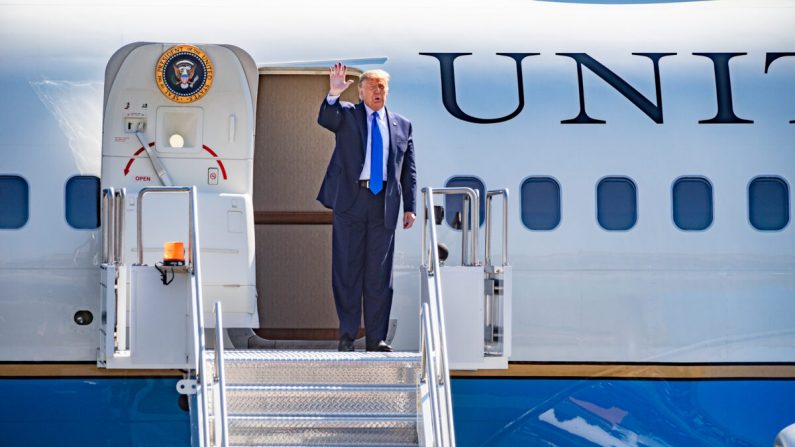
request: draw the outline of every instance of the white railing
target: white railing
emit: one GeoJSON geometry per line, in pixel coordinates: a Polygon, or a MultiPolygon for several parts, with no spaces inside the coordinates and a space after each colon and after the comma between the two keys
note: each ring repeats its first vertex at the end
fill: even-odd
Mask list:
{"type": "MultiPolygon", "coordinates": [[[[478,247],[478,228],[480,224],[479,191],[472,188],[464,187],[450,187],[446,188],[423,188],[423,197],[430,196],[432,201],[433,194],[444,195],[463,195],[461,228],[462,236],[462,255],[461,264],[467,266],[474,266],[479,264],[479,260],[477,255],[478,247]],[[472,217],[470,220],[470,208],[472,217]]],[[[430,265],[430,259],[426,252],[427,224],[423,229],[422,243],[423,265],[430,265]]],[[[435,239],[435,229],[432,233],[435,239]]],[[[427,219],[427,208],[426,210],[426,221],[427,219]]]]}
{"type": "Polygon", "coordinates": [[[508,206],[509,193],[508,189],[502,189],[498,190],[489,190],[486,194],[485,243],[485,266],[492,266],[491,255],[491,228],[492,230],[491,218],[492,214],[491,209],[492,200],[494,196],[503,196],[503,202],[502,237],[502,266],[508,265],[508,206]]]}
{"type": "Polygon", "coordinates": [[[102,190],[101,199],[101,264],[120,266],[123,262],[124,206],[126,199],[126,189],[115,190],[112,186],[102,190]]]}
{"type": "MultiPolygon", "coordinates": [[[[124,260],[123,252],[124,248],[123,240],[124,230],[124,209],[126,198],[126,188],[116,189],[110,187],[102,190],[101,199],[101,262],[102,266],[112,271],[108,286],[112,288],[110,292],[115,297],[112,302],[105,301],[105,316],[108,320],[105,326],[101,331],[103,347],[101,351],[104,355],[115,356],[127,350],[127,302],[124,293],[126,289],[122,285],[120,293],[113,289],[115,283],[117,283],[124,260]],[[121,317],[123,324],[118,324],[121,317]]],[[[100,362],[104,365],[106,360],[104,357],[100,362]]],[[[106,300],[106,295],[101,298],[106,300]]]]}
{"type": "Polygon", "coordinates": [[[222,306],[221,302],[216,302],[215,307],[216,328],[215,333],[215,367],[216,373],[214,378],[217,388],[217,401],[215,415],[215,445],[221,447],[228,447],[228,424],[226,398],[224,364],[223,330],[222,317],[222,306]]]}
{"type": "Polygon", "coordinates": [[[101,264],[112,264],[115,259],[114,251],[116,246],[116,229],[115,218],[117,214],[116,210],[117,206],[115,201],[116,193],[114,188],[110,187],[102,190],[101,197],[101,264]]]}
{"type": "Polygon", "coordinates": [[[479,222],[479,196],[476,190],[469,188],[423,188],[424,215],[422,241],[422,270],[424,278],[421,306],[421,355],[422,361],[421,382],[428,384],[435,447],[454,447],[456,443],[453,419],[445,322],[443,307],[440,266],[438,251],[438,240],[435,221],[429,214],[433,213],[435,218],[433,194],[451,195],[464,194],[462,226],[462,265],[478,265],[477,252],[477,237],[479,222]],[[471,204],[473,219],[469,219],[469,204],[471,204]]]}
{"type": "Polygon", "coordinates": [[[136,227],[138,259],[138,265],[143,265],[143,255],[142,214],[144,197],[148,194],[186,192],[189,196],[189,213],[188,258],[186,264],[186,268],[191,277],[191,312],[193,319],[191,327],[193,344],[192,349],[193,364],[188,374],[196,383],[196,392],[198,396],[198,404],[196,410],[196,422],[201,435],[198,441],[199,446],[210,445],[209,428],[206,419],[208,412],[207,392],[212,385],[212,377],[206,372],[206,346],[204,332],[205,326],[204,322],[203,301],[201,282],[201,270],[197,190],[195,186],[189,187],[154,187],[144,188],[138,193],[137,206],[137,223],[136,227]]]}

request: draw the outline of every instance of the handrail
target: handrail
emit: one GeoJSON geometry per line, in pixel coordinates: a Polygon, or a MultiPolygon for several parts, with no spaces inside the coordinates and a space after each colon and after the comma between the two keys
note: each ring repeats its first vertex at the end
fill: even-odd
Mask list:
{"type": "MultiPolygon", "coordinates": [[[[422,360],[420,382],[425,383],[428,377],[434,377],[438,374],[435,362],[427,359],[429,350],[428,347],[432,342],[431,338],[433,331],[431,327],[430,308],[429,303],[423,303],[421,309],[421,362],[422,360]]],[[[443,441],[442,427],[439,418],[435,416],[440,414],[440,399],[438,395],[438,389],[433,383],[429,383],[428,388],[430,395],[431,412],[434,417],[431,418],[432,428],[434,435],[434,446],[444,446],[443,441]]],[[[431,347],[432,357],[436,357],[438,353],[431,347]]]]}
{"type": "MultiPolygon", "coordinates": [[[[198,379],[198,386],[203,390],[210,381],[206,374],[205,347],[203,293],[202,295],[201,281],[200,240],[199,236],[197,187],[193,186],[189,188],[190,193],[189,212],[190,217],[188,263],[192,281],[192,312],[194,323],[193,328],[194,369],[197,373],[198,379]]],[[[208,413],[207,392],[201,391],[201,415],[198,419],[204,431],[204,439],[209,441],[208,429],[205,418],[208,413]]],[[[139,200],[139,211],[141,205],[139,200]]]]}
{"type": "Polygon", "coordinates": [[[114,217],[115,213],[115,199],[116,193],[113,187],[103,188],[101,194],[101,244],[102,248],[101,253],[101,264],[113,263],[115,259],[114,253],[115,237],[114,233],[115,229],[114,217]]]}
{"type": "MultiPolygon", "coordinates": [[[[157,193],[165,193],[184,192],[191,193],[194,187],[179,187],[167,186],[165,187],[149,187],[143,188],[139,191],[137,201],[137,215],[136,228],[137,240],[138,262],[136,265],[143,265],[143,252],[142,219],[143,199],[146,194],[157,193]]],[[[189,211],[190,215],[189,228],[189,243],[193,243],[193,228],[194,224],[193,207],[192,201],[189,206],[192,208],[189,211]]],[[[189,246],[188,254],[192,257],[192,251],[189,246]]],[[[187,265],[192,265],[192,258],[188,260],[187,265]]]]}
{"type": "MultiPolygon", "coordinates": [[[[433,278],[433,301],[430,296],[431,291],[429,286],[428,295],[423,294],[423,309],[427,309],[429,314],[424,323],[424,329],[429,334],[424,337],[431,343],[422,343],[423,356],[431,355],[430,361],[426,361],[427,371],[433,380],[429,385],[432,401],[436,400],[432,407],[434,423],[440,427],[436,446],[455,447],[455,438],[452,414],[451,392],[449,380],[449,368],[447,354],[446,332],[442,302],[442,293],[438,250],[436,249],[438,241],[435,222],[429,219],[429,210],[434,210],[433,194],[437,193],[442,194],[467,194],[472,200],[476,211],[478,204],[478,195],[470,188],[448,188],[436,190],[429,188],[423,188],[424,216],[423,228],[422,253],[423,263],[426,259],[425,242],[427,229],[430,221],[430,265],[422,264],[428,275],[433,278]],[[439,388],[443,389],[444,402],[440,402],[439,388]]],[[[477,242],[476,231],[473,231],[473,247],[477,242]]],[[[480,217],[475,210],[475,218],[480,217]]]]}
{"type": "MultiPolygon", "coordinates": [[[[480,264],[477,255],[478,247],[479,207],[479,191],[475,189],[466,187],[450,187],[448,188],[423,188],[423,197],[426,197],[426,190],[431,193],[429,195],[437,194],[442,195],[464,195],[464,201],[462,205],[462,265],[468,265],[472,266],[480,264]],[[470,221],[469,216],[469,207],[465,201],[470,199],[472,207],[472,217],[473,227],[470,232],[469,225],[470,221]],[[472,232],[472,237],[469,241],[469,233],[472,232]]],[[[427,225],[423,225],[422,249],[423,262],[426,262],[425,258],[426,254],[427,225]]]]}
{"type": "Polygon", "coordinates": [[[503,216],[502,239],[502,266],[508,265],[508,205],[509,193],[508,189],[501,189],[488,191],[486,195],[486,204],[485,211],[486,215],[485,230],[485,248],[484,265],[491,266],[491,202],[493,197],[499,195],[503,196],[503,216]]]}
{"type": "Polygon", "coordinates": [[[114,193],[115,202],[114,217],[115,222],[114,235],[114,242],[113,246],[115,255],[113,258],[115,265],[122,265],[124,262],[124,231],[125,217],[126,195],[126,188],[122,188],[114,193]]]}
{"type": "MultiPolygon", "coordinates": [[[[215,360],[216,380],[218,383],[218,396],[220,408],[219,422],[220,428],[220,443],[216,444],[222,447],[228,447],[228,425],[225,384],[224,361],[223,332],[222,315],[222,304],[219,300],[215,305],[216,330],[215,331],[215,360]]],[[[219,439],[218,435],[215,439],[219,439]]]]}
{"type": "MultiPolygon", "coordinates": [[[[197,378],[197,387],[202,391],[211,380],[206,374],[204,323],[203,300],[201,285],[200,239],[199,235],[197,190],[196,186],[186,187],[168,187],[151,187],[143,188],[139,191],[137,201],[137,237],[138,265],[143,265],[142,221],[143,199],[147,194],[162,193],[187,192],[189,196],[189,243],[187,265],[191,277],[192,287],[191,313],[193,317],[192,337],[193,341],[193,356],[194,364],[190,371],[194,371],[197,378]]],[[[200,391],[200,406],[198,413],[198,418],[204,440],[209,440],[208,427],[205,418],[208,413],[207,392],[200,391]]],[[[208,441],[204,444],[209,445],[208,441]]]]}

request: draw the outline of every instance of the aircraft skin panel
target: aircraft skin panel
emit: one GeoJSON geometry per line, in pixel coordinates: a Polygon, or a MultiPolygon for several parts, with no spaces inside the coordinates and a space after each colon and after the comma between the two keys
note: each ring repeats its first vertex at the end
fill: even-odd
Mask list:
{"type": "MultiPolygon", "coordinates": [[[[190,28],[169,26],[181,3],[165,3],[154,16],[141,7],[95,4],[85,12],[81,4],[4,4],[0,9],[0,38],[17,44],[0,48],[0,72],[10,99],[0,107],[0,173],[24,176],[30,185],[30,221],[20,230],[0,230],[0,243],[16,257],[0,260],[3,269],[48,265],[55,269],[97,265],[80,247],[97,250],[96,232],[71,229],[63,223],[63,208],[44,204],[63,194],[63,185],[72,175],[98,175],[98,141],[80,139],[101,124],[101,109],[81,106],[102,101],[104,66],[115,50],[130,41],[230,42],[250,53],[259,67],[286,61],[385,58],[384,67],[392,73],[390,106],[413,120],[420,185],[440,186],[455,175],[477,176],[490,188],[511,188],[511,262],[515,271],[514,360],[639,361],[793,362],[789,299],[795,290],[795,239],[791,222],[779,231],[757,231],[749,223],[747,194],[750,181],[759,176],[776,176],[789,184],[791,210],[795,155],[789,148],[792,134],[793,58],[786,55],[767,63],[771,53],[793,51],[795,38],[788,30],[795,10],[788,2],[697,2],[637,5],[594,5],[515,1],[498,10],[473,1],[430,5],[405,3],[376,29],[364,11],[351,11],[349,20],[364,25],[332,39],[318,39],[313,31],[327,28],[325,5],[308,2],[286,5],[196,4],[190,28]],[[705,231],[682,231],[672,222],[671,185],[682,176],[704,177],[712,184],[713,222],[705,231]],[[596,184],[608,176],[628,177],[637,186],[637,223],[628,231],[605,231],[597,221],[596,184]],[[561,221],[552,231],[532,231],[520,220],[522,181],[534,175],[554,178],[561,186],[561,221]],[[495,120],[519,109],[516,59],[496,53],[522,53],[523,106],[513,119],[482,125],[457,118],[444,106],[440,62],[438,53],[473,53],[455,58],[456,104],[468,116],[495,120]],[[645,112],[587,66],[581,66],[585,115],[606,124],[564,124],[580,115],[577,54],[587,54],[634,88],[648,103],[645,112]],[[720,53],[740,53],[727,60],[734,116],[754,123],[705,124],[718,113],[717,58],[720,53]],[[658,60],[662,105],[657,104],[654,62],[639,52],[675,53],[658,60]],[[303,5],[318,12],[304,17],[299,28],[286,18],[303,5]],[[47,255],[27,248],[47,241],[47,255]],[[660,107],[662,123],[647,115],[660,107]],[[75,133],[74,122],[93,124],[75,133]],[[59,39],[43,38],[42,27],[59,39]],[[40,167],[43,157],[49,161],[46,174],[40,167]]],[[[419,230],[397,233],[395,315],[415,314],[419,230]]],[[[401,322],[395,346],[415,346],[417,330],[401,322]]],[[[47,293],[44,285],[26,291],[22,303],[47,293]]],[[[439,232],[446,242],[457,242],[457,234],[442,226],[439,232]]]]}
{"type": "MultiPolygon", "coordinates": [[[[457,446],[483,446],[548,445],[553,446],[634,445],[672,446],[693,445],[769,446],[780,428],[788,424],[795,409],[790,397],[795,390],[793,381],[771,380],[704,380],[536,379],[517,379],[459,378],[452,381],[457,446]]],[[[82,446],[100,439],[111,445],[190,445],[189,414],[180,409],[174,387],[178,378],[45,378],[34,379],[4,378],[0,383],[0,390],[7,404],[0,407],[0,428],[4,429],[4,442],[10,445],[42,446],[47,445],[82,446]]]]}

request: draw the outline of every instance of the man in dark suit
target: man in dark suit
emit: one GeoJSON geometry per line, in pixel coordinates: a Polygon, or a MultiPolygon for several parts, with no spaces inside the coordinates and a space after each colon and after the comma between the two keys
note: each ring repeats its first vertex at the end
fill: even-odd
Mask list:
{"type": "Polygon", "coordinates": [[[373,70],[363,73],[358,84],[360,103],[356,104],[340,101],[339,97],[354,81],[345,79],[347,68],[339,63],[330,68],[330,92],[319,109],[318,124],[335,133],[335,147],[317,198],[324,206],[333,209],[332,286],[340,327],[339,351],[354,351],[353,343],[359,328],[363,306],[366,337],[366,350],[371,351],[391,351],[391,347],[385,342],[393,294],[392,275],[395,230],[399,214],[401,196],[403,201],[403,229],[410,229],[415,219],[416,175],[411,123],[403,117],[386,109],[389,75],[384,70],[373,70]]]}

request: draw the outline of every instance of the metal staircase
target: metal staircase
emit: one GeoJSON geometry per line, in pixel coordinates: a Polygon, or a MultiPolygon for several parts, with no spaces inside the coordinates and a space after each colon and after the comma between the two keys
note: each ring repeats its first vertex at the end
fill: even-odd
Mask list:
{"type": "MultiPolygon", "coordinates": [[[[185,370],[185,378],[176,385],[179,392],[188,396],[193,447],[263,446],[455,446],[438,251],[430,250],[421,267],[421,342],[419,352],[370,353],[356,352],[252,350],[224,350],[221,302],[215,304],[215,350],[206,349],[201,275],[200,236],[196,187],[149,187],[138,192],[136,236],[138,263],[128,266],[118,254],[122,253],[124,191],[118,194],[111,188],[103,190],[103,314],[98,365],[105,368],[165,368],[185,370]],[[142,226],[143,202],[146,195],[187,193],[189,221],[187,264],[179,267],[151,266],[143,263],[142,226]]],[[[433,190],[427,189],[425,225],[430,227],[430,247],[436,247],[436,231],[427,214],[433,207],[433,190]]]]}
{"type": "MultiPolygon", "coordinates": [[[[226,403],[229,446],[418,446],[418,426],[417,387],[421,365],[419,353],[343,353],[323,351],[283,351],[235,350],[224,353],[224,369],[226,385],[226,403]]],[[[208,355],[208,368],[216,368],[215,355],[208,355]]],[[[216,416],[212,409],[217,408],[210,397],[211,426],[216,416]]]]}

